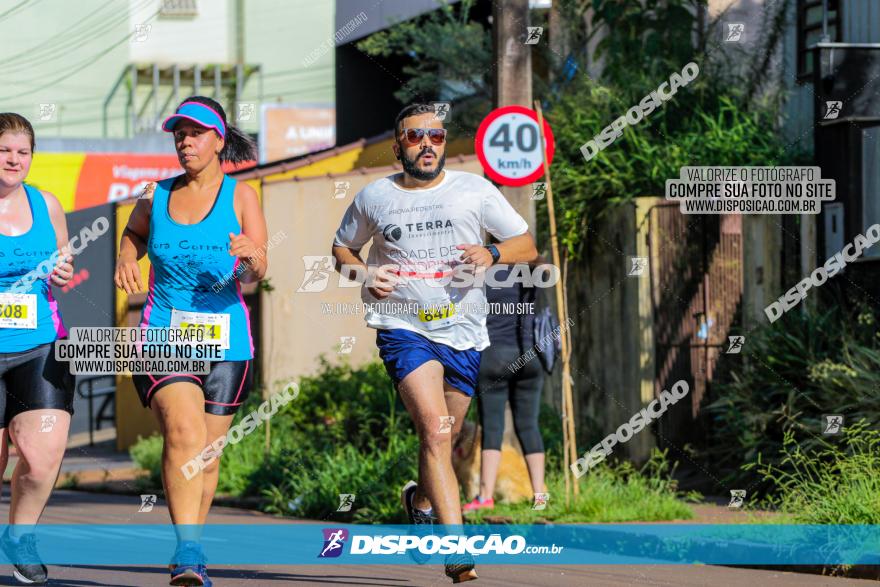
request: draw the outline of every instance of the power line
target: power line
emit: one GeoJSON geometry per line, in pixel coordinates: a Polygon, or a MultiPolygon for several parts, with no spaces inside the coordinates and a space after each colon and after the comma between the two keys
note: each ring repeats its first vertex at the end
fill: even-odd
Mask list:
{"type": "Polygon", "coordinates": [[[265,99],[265,95],[270,94],[300,94],[323,90],[332,89],[336,86],[333,84],[325,84],[327,85],[318,86],[291,88],[284,88],[280,90],[272,89],[268,90],[264,89],[263,93],[264,97],[263,103],[268,103],[272,101],[265,99]]]}
{"type": "MultiPolygon", "coordinates": [[[[131,10],[124,13],[121,17],[117,16],[99,23],[91,23],[84,27],[83,31],[67,33],[63,31],[57,34],[55,38],[69,36],[62,44],[50,44],[48,49],[30,49],[8,59],[11,63],[15,61],[14,65],[3,68],[0,73],[5,73],[37,68],[45,63],[52,62],[87,44],[96,38],[93,30],[100,30],[117,25],[119,21],[127,19],[129,12],[137,12],[154,1],[152,0],[143,0],[140,5],[131,10]],[[16,61],[14,57],[25,56],[16,61]]],[[[202,17],[194,28],[191,24],[188,36],[198,39],[202,34],[215,31],[216,27],[215,22],[227,22],[228,18],[223,17],[211,18],[202,17]]],[[[67,29],[72,29],[95,14],[97,9],[67,29]]],[[[43,75],[26,81],[30,82],[40,82],[47,77],[43,75]]],[[[22,83],[18,80],[5,82],[11,85],[17,83],[22,83]]],[[[148,18],[153,19],[161,9],[148,18]]]]}
{"type": "MultiPolygon", "coordinates": [[[[82,32],[74,33],[62,44],[36,55],[29,55],[20,59],[12,65],[2,68],[5,73],[37,68],[45,63],[51,63],[64,56],[70,55],[73,51],[99,38],[95,36],[93,29],[105,29],[122,23],[130,18],[127,11],[120,14],[116,14],[110,18],[94,24],[89,24],[82,32]]],[[[152,3],[152,0],[142,0],[141,4],[135,10],[152,3]]],[[[42,79],[38,77],[27,81],[33,81],[42,79]]],[[[63,36],[64,32],[58,35],[63,36]]]]}
{"type": "MultiPolygon", "coordinates": [[[[71,77],[83,69],[94,63],[98,60],[123,43],[129,40],[131,35],[127,33],[125,36],[105,49],[83,61],[81,65],[75,67],[66,74],[32,90],[13,95],[0,97],[0,100],[9,100],[16,99],[46,88],[71,77]]],[[[147,20],[151,20],[159,14],[161,8],[150,16],[147,20]]]]}
{"type": "Polygon", "coordinates": [[[36,47],[31,47],[17,54],[13,55],[8,58],[10,63],[18,64],[18,59],[26,59],[44,52],[51,51],[57,46],[62,44],[67,41],[70,41],[73,36],[78,36],[82,32],[72,32],[73,29],[107,6],[108,5],[102,5],[69,27],[68,29],[57,34],[54,39],[44,43],[38,43],[36,47]]]}
{"type": "Polygon", "coordinates": [[[24,1],[8,10],[0,14],[0,21],[6,17],[13,15],[18,9],[27,4],[32,0],[24,0],[24,1]]]}

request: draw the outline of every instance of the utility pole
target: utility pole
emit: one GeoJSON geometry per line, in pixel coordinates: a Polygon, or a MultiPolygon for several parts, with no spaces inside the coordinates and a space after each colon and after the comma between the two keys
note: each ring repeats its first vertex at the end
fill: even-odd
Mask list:
{"type": "MultiPolygon", "coordinates": [[[[493,100],[495,108],[510,105],[520,105],[528,108],[532,108],[532,77],[531,46],[525,44],[529,22],[529,0],[497,0],[493,5],[493,53],[495,68],[493,100]]],[[[511,204],[526,220],[534,233],[535,225],[535,209],[534,202],[530,197],[533,191],[532,185],[518,187],[503,186],[499,188],[511,204]]]]}
{"type": "MultiPolygon", "coordinates": [[[[495,108],[511,105],[520,105],[528,108],[532,108],[532,78],[531,47],[525,44],[529,22],[529,0],[498,0],[493,3],[492,23],[493,27],[493,60],[495,71],[493,90],[493,100],[495,108]]],[[[500,190],[512,206],[527,222],[534,237],[536,231],[536,218],[534,202],[530,197],[533,192],[532,184],[520,187],[499,186],[500,190]]],[[[505,406],[505,428],[503,443],[513,447],[520,447],[514,432],[512,413],[509,404],[505,406]]]]}

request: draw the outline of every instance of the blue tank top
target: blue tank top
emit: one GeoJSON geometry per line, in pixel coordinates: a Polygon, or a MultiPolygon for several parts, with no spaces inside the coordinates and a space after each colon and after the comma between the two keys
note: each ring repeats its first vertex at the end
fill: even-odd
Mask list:
{"type": "Polygon", "coordinates": [[[23,184],[31,212],[32,224],[28,232],[18,236],[8,236],[0,234],[0,294],[25,294],[24,300],[36,301],[35,321],[26,305],[16,302],[9,304],[10,298],[0,295],[0,353],[25,351],[67,336],[56,301],[53,297],[49,281],[49,275],[53,267],[46,264],[37,273],[38,265],[50,259],[57,250],[57,239],[43,195],[33,187],[23,184]],[[8,328],[8,324],[22,324],[8,328]],[[29,321],[25,327],[21,321],[29,321]]]}
{"type": "MultiPolygon", "coordinates": [[[[168,208],[170,191],[176,177],[159,181],[153,195],[148,246],[148,256],[151,263],[149,293],[143,309],[140,323],[142,327],[170,327],[175,314],[179,321],[181,312],[218,315],[228,322],[222,324],[227,330],[229,348],[225,350],[225,360],[236,361],[253,359],[253,348],[248,311],[241,293],[237,270],[239,259],[229,254],[230,232],[240,234],[241,227],[234,210],[234,195],[236,180],[224,175],[219,192],[212,207],[205,218],[196,224],[188,225],[179,224],[171,218],[168,208]]],[[[192,315],[183,321],[193,323],[192,315]]]]}

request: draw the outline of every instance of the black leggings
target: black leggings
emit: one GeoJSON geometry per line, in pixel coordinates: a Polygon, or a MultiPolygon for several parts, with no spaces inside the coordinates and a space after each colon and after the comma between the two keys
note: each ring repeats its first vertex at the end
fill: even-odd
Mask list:
{"type": "Polygon", "coordinates": [[[0,353],[0,429],[8,427],[12,419],[19,414],[27,411],[43,409],[58,409],[73,414],[74,378],[70,373],[68,363],[55,360],[55,343],[51,342],[39,345],[27,351],[0,353]]]}
{"type": "Polygon", "coordinates": [[[235,414],[250,393],[253,381],[252,359],[237,361],[219,361],[210,363],[210,372],[206,375],[197,375],[185,373],[158,375],[133,375],[133,382],[143,406],[149,408],[152,399],[159,390],[174,383],[182,382],[191,383],[202,388],[205,398],[205,413],[222,416],[235,414]]]}
{"type": "Polygon", "coordinates": [[[518,345],[493,344],[482,353],[479,381],[478,403],[482,432],[482,450],[501,450],[505,417],[505,404],[509,397],[513,417],[515,432],[525,454],[544,453],[544,447],[538,424],[544,372],[537,358],[530,360],[514,373],[507,367],[516,361],[521,354],[518,345]]]}

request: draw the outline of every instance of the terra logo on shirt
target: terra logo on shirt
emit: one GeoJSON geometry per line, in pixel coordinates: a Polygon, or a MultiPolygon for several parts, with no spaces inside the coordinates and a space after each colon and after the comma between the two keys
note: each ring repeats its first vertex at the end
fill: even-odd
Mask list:
{"type": "Polygon", "coordinates": [[[446,220],[438,220],[404,224],[409,232],[417,231],[418,232],[442,229],[445,228],[452,228],[452,221],[448,219],[446,220]]]}
{"type": "MultiPolygon", "coordinates": [[[[406,235],[411,238],[420,238],[442,234],[451,234],[453,229],[453,222],[449,219],[440,219],[436,220],[429,220],[417,222],[404,223],[406,235]]],[[[385,240],[392,243],[400,240],[403,236],[404,228],[396,224],[386,224],[382,230],[382,235],[385,240]]]]}

